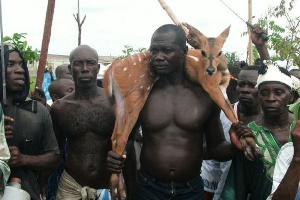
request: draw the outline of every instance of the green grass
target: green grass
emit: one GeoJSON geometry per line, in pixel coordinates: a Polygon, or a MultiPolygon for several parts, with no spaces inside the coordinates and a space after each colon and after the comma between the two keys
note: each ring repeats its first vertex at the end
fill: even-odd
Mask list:
{"type": "Polygon", "coordinates": [[[30,79],[30,91],[33,91],[35,89],[36,81],[36,76],[31,76],[30,79]]]}

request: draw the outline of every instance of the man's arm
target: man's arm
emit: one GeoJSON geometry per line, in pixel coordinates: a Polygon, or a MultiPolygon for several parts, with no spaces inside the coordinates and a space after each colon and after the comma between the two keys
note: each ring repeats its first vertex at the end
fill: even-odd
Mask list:
{"type": "Polygon", "coordinates": [[[272,198],[272,200],[280,200],[284,199],[289,200],[294,200],[297,193],[300,179],[300,156],[294,156],[290,165],[287,171],[275,192],[272,198]]]}
{"type": "Polygon", "coordinates": [[[256,26],[254,29],[250,29],[251,33],[251,39],[252,41],[255,45],[258,51],[261,60],[270,60],[270,56],[266,45],[266,41],[261,37],[261,33],[263,32],[265,33],[261,27],[256,26]]]}
{"type": "Polygon", "coordinates": [[[60,154],[61,160],[65,154],[66,137],[60,129],[60,110],[63,109],[63,105],[59,100],[52,104],[52,105],[50,109],[50,113],[53,125],[52,124],[53,128],[56,138],[60,152],[60,154]]]}
{"type": "Polygon", "coordinates": [[[39,171],[46,171],[56,169],[59,163],[59,152],[56,138],[54,134],[51,117],[49,113],[46,108],[42,105],[38,103],[38,109],[39,115],[37,116],[42,118],[43,127],[40,131],[41,136],[39,147],[39,155],[30,155],[22,154],[17,146],[9,146],[11,157],[8,163],[10,167],[14,167],[25,166],[32,169],[39,171]]]}
{"type": "Polygon", "coordinates": [[[25,166],[38,171],[52,170],[58,167],[59,161],[59,155],[56,151],[47,152],[43,154],[34,156],[33,155],[29,155],[21,154],[17,146],[10,146],[9,149],[11,154],[11,158],[8,163],[10,167],[18,167],[25,166]]]}
{"type": "MultiPolygon", "coordinates": [[[[134,146],[134,140],[136,135],[139,130],[140,124],[141,123],[137,122],[130,134],[128,139],[126,147],[124,152],[121,156],[116,153],[112,150],[108,152],[107,161],[107,166],[108,170],[112,173],[117,173],[117,174],[121,172],[124,166],[124,165],[128,164],[127,165],[132,162],[133,159],[135,165],[136,163],[135,151],[134,146]],[[131,161],[125,161],[127,160],[127,156],[131,161]]],[[[134,166],[135,168],[136,170],[136,166],[134,166]]]]}
{"type": "Polygon", "coordinates": [[[215,104],[214,107],[207,122],[206,121],[205,126],[206,148],[206,153],[204,147],[204,158],[207,159],[214,159],[218,161],[226,161],[231,159],[236,155],[237,149],[235,146],[225,140],[225,138],[222,125],[220,119],[220,110],[215,104]]]}
{"type": "Polygon", "coordinates": [[[110,173],[114,173],[118,174],[122,172],[123,174],[124,179],[126,187],[127,198],[129,199],[133,199],[136,184],[137,168],[137,161],[134,144],[134,138],[136,135],[139,129],[139,123],[137,123],[134,127],[129,136],[124,153],[120,156],[112,150],[108,152],[107,161],[107,168],[110,173]]]}
{"type": "Polygon", "coordinates": [[[275,172],[274,171],[273,191],[275,190],[273,197],[270,199],[275,200],[280,200],[284,199],[289,200],[294,200],[297,193],[300,179],[300,125],[300,121],[298,121],[293,131],[292,132],[292,137],[294,150],[294,154],[292,158],[292,160],[289,166],[286,162],[285,162],[281,160],[290,155],[286,155],[285,156],[284,151],[281,151],[276,161],[275,172]],[[286,169],[287,167],[287,170],[282,180],[281,181],[276,180],[276,172],[280,170],[283,174],[286,169]],[[280,183],[277,189],[275,184],[274,181],[278,181],[280,183]]]}

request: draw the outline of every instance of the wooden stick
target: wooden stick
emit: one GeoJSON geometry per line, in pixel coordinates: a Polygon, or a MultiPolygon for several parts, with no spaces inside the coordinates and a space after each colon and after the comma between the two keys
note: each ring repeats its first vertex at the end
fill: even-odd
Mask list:
{"type": "Polygon", "coordinates": [[[158,0],[163,9],[164,9],[175,24],[182,27],[185,32],[186,36],[189,34],[189,30],[184,26],[183,27],[182,23],[176,16],[171,9],[165,2],[164,0],[158,0]]]}
{"type": "Polygon", "coordinates": [[[48,0],[48,4],[46,14],[44,29],[44,33],[43,35],[41,51],[38,68],[37,73],[36,87],[41,88],[42,88],[42,86],[47,57],[49,44],[50,43],[51,31],[53,18],[55,5],[55,0],[48,0]]]}

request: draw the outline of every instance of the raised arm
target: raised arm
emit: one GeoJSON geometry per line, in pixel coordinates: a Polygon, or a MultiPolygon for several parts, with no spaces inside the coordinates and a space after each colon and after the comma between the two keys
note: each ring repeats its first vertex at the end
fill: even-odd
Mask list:
{"type": "Polygon", "coordinates": [[[260,27],[257,26],[253,28],[255,29],[250,29],[251,31],[251,39],[252,41],[256,47],[260,56],[260,59],[263,60],[270,60],[270,56],[267,48],[266,41],[261,37],[261,33],[266,32],[260,27]]]}

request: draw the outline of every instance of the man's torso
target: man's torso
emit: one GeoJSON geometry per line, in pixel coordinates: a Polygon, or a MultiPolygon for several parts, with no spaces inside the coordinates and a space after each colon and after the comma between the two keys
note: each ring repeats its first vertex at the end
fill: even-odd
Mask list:
{"type": "Polygon", "coordinates": [[[66,170],[79,184],[97,188],[108,188],[109,174],[106,168],[106,160],[108,151],[111,150],[111,137],[114,125],[114,115],[112,107],[109,103],[107,98],[100,97],[92,100],[60,100],[60,104],[57,108],[64,108],[59,110],[59,124],[60,134],[64,134],[67,138],[67,153],[66,170]]]}
{"type": "Polygon", "coordinates": [[[180,84],[179,86],[172,86],[164,88],[153,88],[145,105],[141,113],[140,118],[143,130],[143,146],[141,154],[141,166],[152,175],[164,181],[184,181],[192,179],[199,173],[201,166],[203,154],[202,150],[203,144],[203,128],[205,121],[209,118],[212,101],[208,94],[200,87],[193,90],[180,84]]]}
{"type": "MultiPolygon", "coordinates": [[[[34,108],[36,104],[36,112],[23,109],[16,106],[10,107],[6,115],[10,116],[14,118],[13,127],[14,125],[13,139],[7,143],[13,146],[17,146],[22,154],[31,155],[39,155],[44,153],[49,150],[58,150],[58,148],[54,133],[52,127],[49,127],[51,123],[46,123],[51,119],[49,113],[43,105],[33,101],[32,100],[33,104],[27,104],[34,108]]],[[[37,180],[38,175],[38,171],[32,169],[27,167],[16,167],[11,169],[11,177],[17,177],[21,179],[22,183],[22,188],[29,193],[32,199],[39,199],[39,190],[37,180]]]]}

